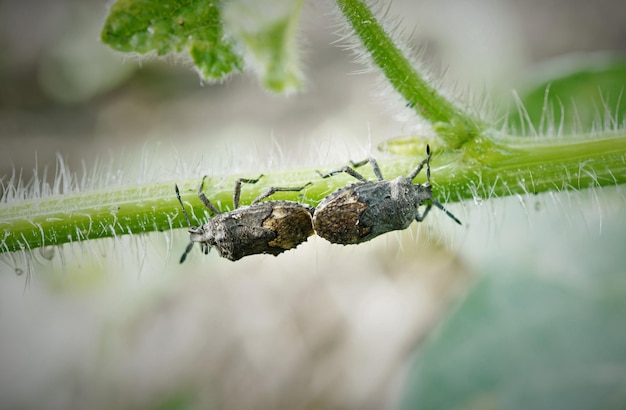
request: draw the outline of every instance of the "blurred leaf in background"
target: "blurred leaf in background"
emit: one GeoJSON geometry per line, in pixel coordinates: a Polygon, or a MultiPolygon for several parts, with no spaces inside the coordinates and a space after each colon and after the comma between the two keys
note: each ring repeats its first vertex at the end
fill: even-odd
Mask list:
{"type": "Polygon", "coordinates": [[[598,130],[615,129],[624,125],[626,109],[626,57],[607,53],[577,53],[560,57],[540,64],[529,71],[527,85],[521,91],[519,95],[520,106],[512,108],[507,120],[507,125],[510,130],[525,135],[533,134],[532,130],[540,134],[555,134],[560,135],[586,131],[591,129],[598,130]]]}
{"type": "MultiPolygon", "coordinates": [[[[619,209],[624,194],[618,189],[604,191],[606,204],[598,204],[590,191],[579,194],[572,205],[579,199],[583,205],[578,220],[572,222],[558,215],[558,209],[536,211],[532,218],[543,227],[532,234],[532,229],[522,227],[516,231],[524,237],[503,233],[501,237],[503,252],[494,247],[478,268],[481,274],[477,284],[416,355],[406,387],[402,409],[492,409],[556,409],[623,408],[626,399],[626,328],[623,321],[626,316],[626,257],[624,250],[626,226],[619,209]]],[[[517,216],[509,207],[506,214],[509,219],[517,216]]]]}
{"type": "Polygon", "coordinates": [[[83,103],[118,86],[130,77],[135,71],[137,67],[133,64],[120,64],[118,57],[114,55],[105,47],[98,45],[94,46],[93,38],[97,35],[97,26],[102,17],[100,11],[87,5],[76,4],[70,9],[68,19],[73,23],[65,25],[63,31],[56,40],[48,46],[42,56],[38,70],[38,78],[44,92],[53,100],[63,104],[72,103],[83,103]]]}
{"type": "Polygon", "coordinates": [[[296,55],[295,36],[302,0],[267,0],[260,2],[243,0],[206,2],[201,0],[190,1],[170,0],[118,0],[112,7],[101,34],[102,41],[118,51],[142,54],[155,53],[159,56],[175,53],[188,53],[202,79],[206,81],[214,81],[223,79],[230,74],[242,71],[246,62],[252,62],[258,72],[265,87],[274,92],[286,92],[301,88],[301,77],[296,55]]]}

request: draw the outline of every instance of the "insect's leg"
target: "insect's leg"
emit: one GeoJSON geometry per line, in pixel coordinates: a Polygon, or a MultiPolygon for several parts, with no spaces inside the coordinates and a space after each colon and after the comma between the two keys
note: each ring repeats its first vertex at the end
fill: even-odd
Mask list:
{"type": "Polygon", "coordinates": [[[303,186],[299,187],[271,187],[263,193],[253,200],[251,204],[255,204],[264,199],[272,195],[276,192],[286,192],[290,191],[293,192],[297,192],[302,190],[306,187],[312,184],[312,182],[309,182],[303,186]]]}
{"type": "Polygon", "coordinates": [[[406,177],[411,181],[417,176],[424,166],[425,164],[427,168],[427,184],[430,184],[430,161],[431,153],[429,145],[428,144],[426,149],[427,153],[427,157],[406,177]]]}
{"type": "Polygon", "coordinates": [[[205,175],[203,178],[201,183],[198,189],[198,194],[197,192],[198,197],[209,210],[210,210],[215,214],[219,214],[221,213],[208,199],[202,191],[203,191],[204,182],[207,176],[205,175]]]}
{"type": "Polygon", "coordinates": [[[423,221],[430,211],[432,207],[432,204],[428,204],[425,209],[423,213],[420,216],[419,212],[417,212],[416,217],[416,221],[421,222],[423,221]]]}
{"type": "Polygon", "coordinates": [[[345,166],[341,168],[336,170],[331,171],[323,175],[320,171],[316,171],[322,178],[326,178],[342,173],[346,173],[359,180],[363,182],[367,182],[367,179],[366,179],[359,173],[352,168],[348,166],[345,166]]]}
{"type": "MultiPolygon", "coordinates": [[[[462,224],[459,219],[455,216],[449,211],[441,204],[438,202],[434,200],[431,200],[432,204],[434,205],[441,210],[448,216],[461,226],[462,224]]],[[[426,216],[424,214],[422,217],[423,220],[423,216],[426,216]]]]}
{"type": "Polygon", "coordinates": [[[264,175],[262,173],[260,176],[255,179],[249,179],[241,178],[236,180],[233,195],[233,209],[237,209],[239,206],[240,197],[241,191],[241,185],[242,183],[253,184],[257,183],[264,175]]]}
{"type": "Polygon", "coordinates": [[[378,181],[383,181],[383,177],[379,166],[377,162],[373,157],[370,157],[362,161],[356,163],[350,160],[350,164],[355,168],[359,167],[366,164],[366,163],[370,163],[371,166],[376,177],[378,181]]]}

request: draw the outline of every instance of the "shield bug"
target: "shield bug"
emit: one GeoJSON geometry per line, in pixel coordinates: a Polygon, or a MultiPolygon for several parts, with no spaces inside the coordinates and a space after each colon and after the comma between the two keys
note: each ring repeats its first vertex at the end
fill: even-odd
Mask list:
{"type": "Polygon", "coordinates": [[[192,226],[189,218],[181,199],[178,186],[175,187],[177,197],[189,226],[190,242],[179,260],[182,264],[196,241],[200,244],[202,250],[206,255],[212,247],[216,248],[221,257],[234,261],[238,260],[245,256],[264,253],[275,255],[296,247],[314,233],[312,226],[312,217],[314,209],[308,205],[286,200],[259,202],[279,191],[300,191],[310,184],[294,188],[272,187],[257,197],[250,205],[239,208],[239,202],[242,183],[255,184],[262,176],[256,179],[238,179],[235,183],[233,198],[233,210],[228,212],[220,212],[202,192],[206,175],[202,180],[198,193],[199,198],[207,208],[216,215],[201,226],[192,226]]]}
{"type": "Polygon", "coordinates": [[[319,176],[326,178],[341,173],[347,173],[360,181],[339,189],[324,198],[315,209],[313,223],[316,234],[331,242],[345,245],[365,242],[387,232],[405,229],[415,220],[422,222],[434,205],[460,225],[461,222],[432,197],[432,188],[430,184],[430,149],[427,145],[427,157],[406,177],[398,177],[392,180],[384,180],[376,160],[372,158],[356,163],[351,162],[352,167],[348,166],[319,176]],[[369,162],[378,181],[369,181],[354,169],[369,162]],[[413,184],[413,180],[425,165],[427,169],[427,182],[423,184],[413,184]],[[425,208],[421,214],[419,209],[423,204],[425,208]]]}

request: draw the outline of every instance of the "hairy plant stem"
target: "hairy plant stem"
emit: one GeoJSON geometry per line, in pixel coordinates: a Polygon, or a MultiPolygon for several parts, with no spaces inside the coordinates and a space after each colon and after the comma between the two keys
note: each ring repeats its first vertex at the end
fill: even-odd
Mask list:
{"type": "Polygon", "coordinates": [[[380,23],[365,1],[357,0],[337,0],[337,5],[364,49],[369,55],[372,61],[382,72],[393,87],[406,101],[408,106],[413,107],[417,114],[435,125],[439,125],[439,134],[445,144],[451,147],[458,147],[478,134],[484,126],[480,120],[459,108],[453,102],[449,101],[417,71],[415,64],[411,62],[380,23]]]}
{"type": "MultiPolygon", "coordinates": [[[[491,130],[488,125],[461,110],[430,86],[425,78],[414,68],[378,22],[365,2],[354,0],[337,0],[337,4],[368,53],[397,91],[425,118],[433,124],[441,140],[430,142],[433,148],[432,177],[435,198],[443,202],[480,199],[519,194],[536,194],[550,191],[573,190],[614,185],[626,183],[626,130],[589,135],[542,140],[531,138],[501,136],[491,130]]],[[[62,195],[0,203],[0,252],[12,252],[93,239],[145,233],[187,227],[174,192],[174,180],[118,189],[62,195]]],[[[242,191],[241,203],[242,207],[271,186],[300,186],[312,181],[299,198],[298,193],[280,192],[270,199],[300,200],[314,206],[328,194],[355,180],[344,174],[322,180],[312,168],[277,172],[263,178],[258,184],[246,186],[242,191]]],[[[379,161],[384,176],[389,179],[399,175],[406,175],[425,155],[425,141],[406,139],[387,142],[383,149],[401,156],[379,161]]],[[[234,175],[206,180],[204,193],[222,211],[232,209],[232,194],[234,182],[240,176],[250,177],[259,175],[252,172],[245,175],[234,175]]],[[[199,177],[192,180],[177,181],[193,224],[202,224],[209,214],[197,196],[199,177]]],[[[363,175],[373,179],[371,171],[364,166],[363,175]]],[[[418,176],[417,181],[424,182],[424,174],[418,176]]],[[[5,186],[5,192],[14,188],[5,186]]]]}
{"type": "MultiPolygon", "coordinates": [[[[482,138],[471,141],[460,150],[434,152],[432,163],[432,176],[435,197],[452,201],[531,193],[536,194],[549,191],[574,190],[626,183],[626,131],[584,140],[560,139],[542,143],[532,142],[521,144],[522,138],[501,140],[482,138]]],[[[174,181],[167,181],[121,189],[56,196],[0,204],[0,252],[9,252],[93,239],[187,227],[174,193],[174,181]]],[[[270,186],[300,186],[312,180],[312,185],[305,190],[302,199],[295,193],[278,193],[270,199],[300,200],[314,206],[331,192],[355,180],[345,174],[322,180],[312,168],[277,172],[265,177],[255,185],[246,185],[242,192],[241,204],[246,205],[270,186]]],[[[232,191],[235,179],[241,176],[230,176],[225,178],[207,179],[204,192],[222,211],[232,208],[232,191]]],[[[200,178],[178,182],[182,196],[194,224],[201,224],[208,215],[206,209],[196,196],[200,178]]],[[[411,155],[409,146],[405,145],[405,151],[411,157],[397,157],[380,161],[383,174],[387,179],[407,174],[425,155],[411,155]]],[[[373,178],[371,171],[365,167],[361,171],[369,178],[373,178]]],[[[425,176],[420,174],[415,181],[423,181],[425,176]]]]}

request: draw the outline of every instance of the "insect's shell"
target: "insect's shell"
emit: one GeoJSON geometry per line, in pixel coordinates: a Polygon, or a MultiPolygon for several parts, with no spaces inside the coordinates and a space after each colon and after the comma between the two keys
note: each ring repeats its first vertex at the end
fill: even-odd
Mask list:
{"type": "Polygon", "coordinates": [[[265,253],[275,255],[296,247],[314,233],[312,225],[312,216],[314,209],[310,206],[288,201],[266,201],[217,215],[204,225],[206,241],[209,245],[215,248],[222,257],[235,261],[249,255],[265,253]]]}
{"type": "Polygon", "coordinates": [[[313,223],[316,234],[333,243],[342,244],[358,244],[372,239],[389,231],[405,229],[415,220],[420,205],[427,199],[432,198],[431,187],[412,183],[406,178],[400,177],[390,181],[368,182],[359,182],[340,189],[323,199],[317,207],[314,214],[313,223]]]}

